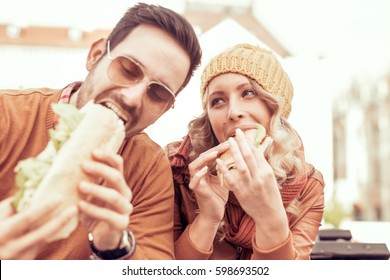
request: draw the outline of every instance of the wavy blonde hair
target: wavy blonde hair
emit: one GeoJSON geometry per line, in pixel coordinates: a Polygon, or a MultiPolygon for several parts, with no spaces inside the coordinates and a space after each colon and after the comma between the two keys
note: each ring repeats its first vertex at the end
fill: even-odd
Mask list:
{"type": "MultiPolygon", "coordinates": [[[[280,102],[275,95],[267,92],[253,80],[248,78],[249,81],[255,91],[257,92],[260,99],[265,102],[271,113],[270,128],[268,135],[273,139],[273,143],[269,146],[265,152],[265,156],[268,162],[271,166],[273,170],[280,189],[286,184],[292,181],[304,172],[304,157],[301,139],[285,118],[282,116],[280,102]]],[[[196,118],[189,123],[188,128],[192,146],[189,156],[191,162],[202,153],[219,144],[212,129],[208,115],[206,105],[203,106],[204,111],[202,115],[196,118]]],[[[296,198],[286,208],[286,212],[296,216],[299,211],[299,203],[296,198]]],[[[205,92],[208,94],[208,87],[205,92]]]]}

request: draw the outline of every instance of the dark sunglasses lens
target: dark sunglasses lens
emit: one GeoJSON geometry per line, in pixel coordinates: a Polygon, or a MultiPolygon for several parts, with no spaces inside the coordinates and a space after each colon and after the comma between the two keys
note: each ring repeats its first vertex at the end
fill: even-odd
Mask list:
{"type": "Polygon", "coordinates": [[[172,95],[166,88],[159,84],[155,83],[151,83],[149,86],[148,91],[148,95],[154,102],[159,103],[165,103],[167,104],[173,100],[173,96],[172,95]]]}
{"type": "Polygon", "coordinates": [[[140,67],[136,63],[129,59],[125,57],[120,56],[113,59],[109,67],[109,78],[115,83],[121,86],[127,86],[142,80],[144,75],[140,67]]]}

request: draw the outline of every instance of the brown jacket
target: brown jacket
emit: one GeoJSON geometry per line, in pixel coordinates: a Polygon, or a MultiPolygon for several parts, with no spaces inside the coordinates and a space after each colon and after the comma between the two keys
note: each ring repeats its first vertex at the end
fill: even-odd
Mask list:
{"type": "MultiPolygon", "coordinates": [[[[131,259],[173,259],[174,255],[172,231],[173,223],[173,196],[172,175],[168,161],[163,150],[143,132],[131,139],[125,140],[121,154],[124,159],[124,175],[133,195],[132,203],[134,207],[130,220],[129,229],[134,233],[137,244],[136,251],[131,259]]],[[[14,194],[16,190],[13,171],[16,164],[21,160],[31,156],[35,156],[44,149],[48,141],[48,130],[53,128],[53,113],[50,104],[58,102],[61,91],[41,88],[21,91],[7,90],[0,91],[0,196],[1,200],[14,194]]],[[[88,259],[91,253],[87,236],[88,230],[80,224],[68,239],[52,243],[44,247],[38,256],[39,259],[88,259]]]]}
{"type": "MultiPolygon", "coordinates": [[[[308,181],[298,196],[300,204],[300,211],[298,215],[294,217],[289,216],[290,235],[283,243],[269,251],[262,251],[254,245],[254,241],[252,237],[252,247],[253,251],[246,252],[246,256],[251,259],[263,260],[294,259],[309,259],[312,248],[322,219],[324,208],[324,183],[321,173],[315,169],[310,165],[311,169],[309,172],[308,181]]],[[[198,209],[195,194],[188,188],[189,178],[184,178],[184,184],[174,180],[175,194],[174,229],[175,251],[176,259],[239,259],[242,254],[242,250],[247,250],[229,242],[224,239],[220,241],[215,239],[212,250],[209,252],[199,251],[189,238],[189,228],[196,217],[198,213],[198,209]]],[[[180,145],[180,142],[176,142],[168,145],[166,151],[171,162],[180,145]]],[[[174,167],[172,172],[179,172],[174,167]]]]}

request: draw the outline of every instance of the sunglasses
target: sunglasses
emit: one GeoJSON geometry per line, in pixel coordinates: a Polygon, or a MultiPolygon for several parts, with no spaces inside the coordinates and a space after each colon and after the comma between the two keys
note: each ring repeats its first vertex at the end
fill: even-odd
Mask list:
{"type": "MultiPolygon", "coordinates": [[[[140,64],[132,58],[124,56],[118,56],[114,58],[111,56],[110,49],[110,42],[108,39],[107,44],[107,54],[111,62],[108,68],[107,73],[110,80],[115,84],[122,87],[129,87],[142,81],[145,77],[145,72],[140,64]]],[[[162,84],[156,81],[152,81],[148,83],[144,104],[150,113],[158,115],[163,113],[170,108],[174,108],[175,96],[172,91],[162,84]]]]}

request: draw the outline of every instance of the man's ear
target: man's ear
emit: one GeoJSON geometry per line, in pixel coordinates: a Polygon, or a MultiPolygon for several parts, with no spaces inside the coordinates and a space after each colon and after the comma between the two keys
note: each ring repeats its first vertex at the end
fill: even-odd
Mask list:
{"type": "Polygon", "coordinates": [[[87,70],[90,71],[94,66],[106,52],[107,40],[104,38],[102,38],[92,43],[92,45],[90,47],[87,58],[86,65],[87,70]]]}

